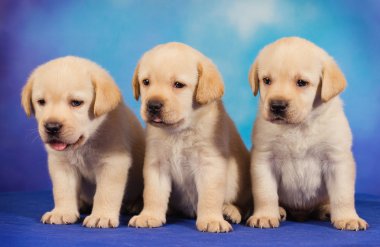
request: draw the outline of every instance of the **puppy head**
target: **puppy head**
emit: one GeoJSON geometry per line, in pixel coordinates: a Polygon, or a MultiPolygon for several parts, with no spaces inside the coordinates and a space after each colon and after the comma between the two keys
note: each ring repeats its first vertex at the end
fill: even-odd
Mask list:
{"type": "Polygon", "coordinates": [[[142,100],[141,111],[141,116],[147,123],[157,127],[169,127],[172,129],[182,129],[189,125],[195,108],[200,107],[213,101],[221,99],[224,91],[223,81],[215,65],[206,57],[198,51],[184,44],[174,42],[157,46],[143,55],[136,68],[132,82],[134,90],[134,95],[137,100],[141,96],[142,100]]]}
{"type": "Polygon", "coordinates": [[[301,123],[315,107],[320,104],[328,101],[343,91],[346,85],[345,77],[333,59],[323,50],[307,40],[295,37],[291,37],[281,39],[263,48],[251,67],[249,74],[249,80],[255,96],[260,90],[260,110],[266,120],[276,123],[301,123]]]}
{"type": "Polygon", "coordinates": [[[22,105],[25,111],[28,116],[34,114],[37,120],[38,124],[39,133],[47,148],[59,151],[76,148],[81,145],[83,145],[94,132],[103,120],[106,113],[114,109],[121,102],[121,95],[118,88],[109,74],[99,66],[94,63],[82,58],[68,56],[50,61],[40,66],[33,71],[22,91],[22,105]]]}

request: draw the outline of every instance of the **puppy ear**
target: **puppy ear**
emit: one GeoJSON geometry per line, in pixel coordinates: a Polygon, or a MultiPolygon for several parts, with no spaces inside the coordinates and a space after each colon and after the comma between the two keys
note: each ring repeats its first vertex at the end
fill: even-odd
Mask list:
{"type": "Polygon", "coordinates": [[[139,63],[138,63],[135,69],[132,80],[133,93],[136,100],[138,100],[140,96],[140,87],[138,79],[139,65],[139,63]]]}
{"type": "Polygon", "coordinates": [[[206,104],[215,100],[220,100],[224,93],[224,87],[223,80],[216,66],[207,58],[203,58],[198,64],[198,82],[195,93],[195,99],[197,103],[202,104],[206,104]]]}
{"type": "Polygon", "coordinates": [[[258,94],[259,88],[258,68],[258,63],[256,60],[252,65],[250,69],[248,78],[253,92],[255,97],[258,94]]]}
{"type": "Polygon", "coordinates": [[[32,95],[33,79],[33,73],[28,79],[22,90],[21,97],[21,103],[24,110],[27,116],[30,117],[33,113],[34,115],[34,111],[32,103],[32,98],[31,100],[32,95]]]}
{"type": "Polygon", "coordinates": [[[344,75],[332,57],[330,57],[323,63],[322,82],[321,97],[323,102],[326,102],[340,93],[345,89],[347,83],[344,75]]]}
{"type": "Polygon", "coordinates": [[[90,72],[93,85],[95,90],[94,113],[95,117],[100,116],[115,109],[120,102],[121,102],[122,98],[120,91],[118,87],[109,73],[102,68],[96,65],[92,69],[90,72]]]}

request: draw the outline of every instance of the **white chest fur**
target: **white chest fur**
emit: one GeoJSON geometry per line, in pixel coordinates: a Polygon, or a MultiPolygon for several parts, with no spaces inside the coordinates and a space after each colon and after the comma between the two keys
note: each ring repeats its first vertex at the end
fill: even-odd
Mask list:
{"type": "Polygon", "coordinates": [[[318,134],[316,129],[310,128],[305,129],[301,128],[294,128],[286,131],[272,143],[273,147],[270,157],[273,169],[277,178],[278,184],[278,190],[281,203],[297,208],[307,208],[311,205],[318,204],[326,195],[326,191],[323,177],[328,161],[326,154],[326,146],[316,138],[318,134]]]}
{"type": "Polygon", "coordinates": [[[179,134],[168,136],[161,145],[161,147],[156,151],[160,152],[160,163],[170,175],[172,183],[172,190],[170,204],[175,209],[181,209],[183,213],[191,217],[195,216],[198,198],[198,195],[195,182],[195,178],[198,168],[202,161],[201,160],[199,151],[201,146],[203,145],[203,141],[196,138],[197,134],[190,130],[179,134]]]}
{"type": "Polygon", "coordinates": [[[99,161],[99,157],[94,150],[85,148],[84,147],[80,149],[67,152],[66,157],[68,163],[72,166],[76,167],[80,176],[91,183],[95,183],[95,170],[97,165],[99,161]]]}

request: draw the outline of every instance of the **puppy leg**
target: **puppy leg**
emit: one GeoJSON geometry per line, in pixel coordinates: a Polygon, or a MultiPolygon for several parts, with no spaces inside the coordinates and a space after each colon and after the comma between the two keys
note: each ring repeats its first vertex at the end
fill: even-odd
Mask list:
{"type": "Polygon", "coordinates": [[[348,154],[340,154],[339,156],[333,157],[335,162],[334,164],[330,164],[330,171],[326,176],[327,188],[330,200],[331,212],[331,221],[335,228],[342,230],[365,230],[368,226],[367,222],[359,217],[355,209],[354,195],[355,177],[355,163],[351,152],[348,154]]]}
{"type": "Polygon", "coordinates": [[[225,193],[226,179],[227,173],[226,175],[227,168],[224,160],[220,159],[213,159],[202,164],[198,173],[195,179],[198,195],[197,217],[196,224],[198,230],[205,232],[227,232],[232,231],[232,227],[225,219],[224,221],[222,210],[225,193]]]}
{"type": "Polygon", "coordinates": [[[102,165],[96,169],[96,189],[93,206],[92,213],[84,219],[83,225],[90,228],[95,227],[103,228],[116,227],[119,225],[119,215],[126,184],[128,173],[131,163],[131,159],[126,155],[121,155],[117,156],[113,155],[112,157],[101,161],[102,165]]]}
{"type": "Polygon", "coordinates": [[[279,226],[281,218],[280,214],[280,210],[278,202],[277,186],[277,182],[271,170],[270,162],[269,164],[266,153],[256,152],[254,150],[251,167],[252,183],[252,188],[254,200],[254,212],[252,216],[247,220],[247,224],[251,227],[266,228],[274,228],[279,226]]]}
{"type": "Polygon", "coordinates": [[[168,174],[160,168],[158,160],[157,162],[147,163],[144,164],[144,190],[143,195],[144,203],[144,207],[142,211],[139,215],[132,217],[128,225],[134,227],[148,228],[159,227],[166,223],[166,214],[168,206],[169,197],[171,190],[171,182],[169,174],[168,174]]]}
{"type": "Polygon", "coordinates": [[[73,166],[68,165],[62,161],[53,157],[50,154],[48,159],[49,167],[49,171],[51,178],[53,186],[53,194],[55,207],[52,211],[45,213],[42,217],[41,222],[49,224],[68,224],[75,223],[79,217],[78,202],[78,195],[77,193],[79,185],[79,180],[77,172],[73,166]]]}

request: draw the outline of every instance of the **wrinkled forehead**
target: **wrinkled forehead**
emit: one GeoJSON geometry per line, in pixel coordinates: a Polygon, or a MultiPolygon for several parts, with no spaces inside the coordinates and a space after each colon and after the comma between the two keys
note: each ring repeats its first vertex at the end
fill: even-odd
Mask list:
{"type": "Polygon", "coordinates": [[[41,68],[33,74],[33,82],[32,95],[41,95],[46,94],[60,96],[64,97],[68,94],[81,93],[79,92],[88,93],[93,93],[93,87],[89,73],[88,74],[86,70],[78,68],[65,66],[59,66],[54,67],[46,68],[41,68]]]}
{"type": "Polygon", "coordinates": [[[176,49],[160,49],[158,50],[153,50],[145,54],[140,61],[139,71],[138,74],[139,80],[142,80],[146,78],[161,79],[167,79],[174,78],[179,80],[183,79],[186,81],[192,81],[198,77],[198,60],[197,56],[188,51],[176,49]]]}
{"type": "Polygon", "coordinates": [[[298,74],[319,74],[322,70],[322,55],[315,48],[311,46],[307,46],[300,44],[274,44],[267,47],[260,53],[258,61],[258,70],[260,76],[271,75],[276,74],[282,76],[294,76],[298,74]]]}

